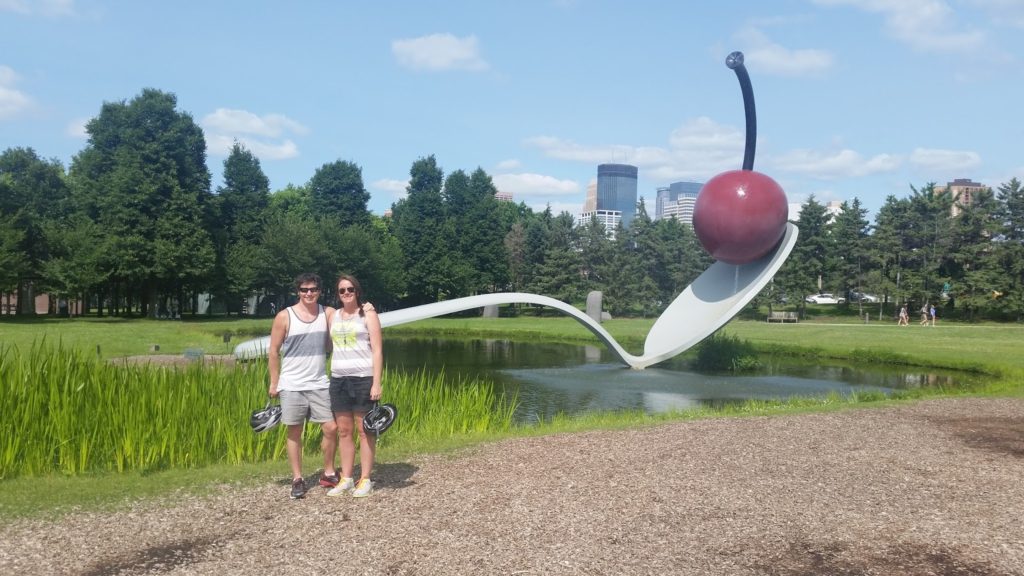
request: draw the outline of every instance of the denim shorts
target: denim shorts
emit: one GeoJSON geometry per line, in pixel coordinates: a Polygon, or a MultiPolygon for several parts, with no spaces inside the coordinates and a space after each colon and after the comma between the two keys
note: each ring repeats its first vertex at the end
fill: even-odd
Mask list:
{"type": "Polygon", "coordinates": [[[330,399],[332,411],[336,413],[343,412],[365,413],[371,411],[374,402],[370,399],[370,392],[373,382],[373,376],[363,377],[350,376],[338,377],[331,376],[330,381],[330,399]]]}

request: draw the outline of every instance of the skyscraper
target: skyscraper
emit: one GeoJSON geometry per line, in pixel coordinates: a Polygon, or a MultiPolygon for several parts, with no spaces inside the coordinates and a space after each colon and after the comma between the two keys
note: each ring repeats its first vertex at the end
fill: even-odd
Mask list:
{"type": "Polygon", "coordinates": [[[683,181],[673,183],[666,187],[657,188],[656,205],[654,219],[658,220],[668,217],[675,217],[688,224],[692,224],[692,213],[694,203],[703,183],[683,181]]]}
{"type": "Polygon", "coordinates": [[[598,166],[597,187],[597,210],[619,212],[623,226],[628,227],[636,214],[638,170],[636,166],[621,164],[602,164],[598,166]]]}

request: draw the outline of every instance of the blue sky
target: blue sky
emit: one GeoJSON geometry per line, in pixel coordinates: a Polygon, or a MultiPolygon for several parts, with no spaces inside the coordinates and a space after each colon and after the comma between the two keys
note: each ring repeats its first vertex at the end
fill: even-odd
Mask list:
{"type": "Polygon", "coordinates": [[[358,163],[371,196],[370,210],[380,214],[402,195],[412,162],[433,153],[444,171],[485,169],[500,188],[536,209],[579,211],[598,163],[619,162],[639,166],[639,190],[653,213],[654,188],[679,180],[703,180],[742,164],[744,129],[742,98],[735,75],[723,63],[729,51],[744,51],[758,106],[758,146],[755,168],[779,181],[793,204],[813,195],[820,201],[859,199],[873,214],[888,195],[907,196],[910,187],[968,177],[994,187],[1024,173],[1024,119],[1019,106],[1024,86],[1024,0],[807,0],[692,2],[640,0],[498,0],[280,2],[276,1],[0,0],[0,149],[22,145],[66,164],[87,144],[82,124],[98,113],[103,102],[129,100],[150,87],[170,92],[205,131],[214,188],[221,184],[222,161],[235,138],[259,156],[273,190],[307,182],[319,166],[340,159],[358,163]]]}

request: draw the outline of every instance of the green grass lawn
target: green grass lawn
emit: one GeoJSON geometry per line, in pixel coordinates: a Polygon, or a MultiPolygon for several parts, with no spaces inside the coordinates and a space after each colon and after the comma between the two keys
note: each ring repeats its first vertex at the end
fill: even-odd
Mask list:
{"type": "MultiPolygon", "coordinates": [[[[823,318],[791,324],[736,319],[725,325],[724,332],[754,343],[760,350],[808,351],[825,356],[870,362],[891,357],[924,366],[960,368],[978,365],[1024,370],[1024,324],[971,324],[940,321],[936,327],[909,326],[900,328],[890,321],[865,323],[850,317],[840,318],[823,318]]],[[[221,318],[173,321],[143,319],[97,318],[12,320],[0,318],[0,343],[26,347],[41,339],[91,351],[98,347],[103,358],[148,354],[153,345],[159,345],[161,354],[181,354],[186,348],[202,348],[206,354],[227,354],[240,342],[258,335],[269,334],[271,318],[225,319],[221,318]],[[231,342],[224,343],[224,334],[231,334],[231,342]]],[[[487,338],[502,337],[511,339],[598,343],[597,338],[575,320],[564,316],[521,316],[512,318],[438,318],[387,328],[384,337],[427,335],[466,338],[487,338]]],[[[614,319],[602,325],[630,352],[640,353],[654,319],[614,319]]]]}
{"type": "MultiPolygon", "coordinates": [[[[940,321],[937,327],[897,327],[894,322],[820,317],[795,324],[768,324],[762,321],[734,320],[725,326],[724,332],[750,342],[764,353],[847,359],[863,363],[888,362],[937,367],[980,370],[996,376],[993,386],[971,393],[1024,396],[1024,324],[971,324],[940,321]]],[[[216,465],[192,470],[168,470],[150,474],[90,475],[71,477],[18,478],[0,481],[0,519],[117,506],[133,499],[172,495],[187,497],[227,484],[262,482],[286,475],[286,465],[279,461],[239,466],[216,465]]],[[[92,352],[98,344],[103,358],[150,353],[150,346],[160,344],[160,353],[180,354],[187,348],[201,348],[208,354],[227,353],[240,341],[269,332],[271,319],[210,319],[171,321],[136,319],[5,319],[0,319],[0,344],[25,348],[42,338],[92,352]],[[230,343],[222,341],[225,333],[233,335],[230,343]]],[[[521,340],[598,343],[597,338],[575,320],[562,316],[520,317],[512,318],[444,318],[427,320],[385,329],[385,337],[428,335],[467,338],[505,338],[521,340]]],[[[576,419],[557,419],[539,426],[515,428],[511,435],[528,435],[599,428],[644,426],[671,419],[724,415],[771,414],[841,408],[861,403],[886,404],[893,400],[832,398],[823,400],[751,403],[726,412],[707,411],[652,416],[641,413],[587,415],[576,419]]],[[[629,350],[638,354],[654,319],[617,319],[604,323],[605,328],[629,350]]],[[[499,437],[454,434],[444,441],[410,448],[414,451],[450,451],[499,437]]],[[[380,460],[396,462],[412,454],[382,452],[380,460]]],[[[308,462],[316,461],[315,455],[307,455],[308,462]]]]}

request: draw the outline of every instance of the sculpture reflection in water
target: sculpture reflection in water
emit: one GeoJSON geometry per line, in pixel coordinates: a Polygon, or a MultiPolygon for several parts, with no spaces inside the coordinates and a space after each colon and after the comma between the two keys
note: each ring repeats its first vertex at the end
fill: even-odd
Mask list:
{"type": "MultiPolygon", "coordinates": [[[[788,204],[780,186],[768,176],[752,171],[756,138],[756,117],[750,80],[743,63],[743,53],[732,52],[726,60],[727,66],[735,71],[742,90],[746,117],[746,144],[743,169],[723,173],[708,181],[698,195],[694,210],[694,230],[703,247],[717,260],[677,297],[657,320],[645,340],[643,354],[637,356],[629,353],[597,322],[572,305],[549,297],[527,293],[495,293],[455,299],[380,314],[381,326],[387,327],[487,306],[521,303],[548,306],[569,315],[595,334],[624,364],[636,369],[641,369],[668,359],[694,346],[730,320],[764,288],[791,253],[798,236],[797,226],[787,222],[788,204]]],[[[235,356],[242,359],[265,355],[270,337],[246,341],[235,348],[235,356]]]]}

